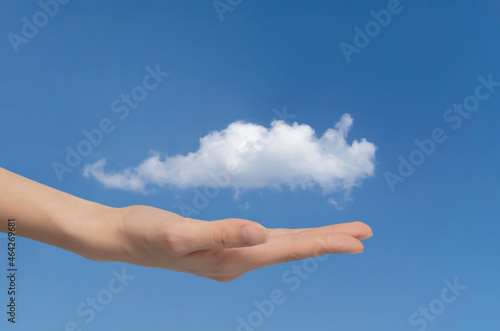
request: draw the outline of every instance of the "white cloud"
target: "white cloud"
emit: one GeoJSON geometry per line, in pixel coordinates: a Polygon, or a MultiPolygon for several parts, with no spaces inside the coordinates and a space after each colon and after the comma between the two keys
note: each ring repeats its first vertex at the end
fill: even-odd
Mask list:
{"type": "Polygon", "coordinates": [[[216,185],[235,188],[237,193],[242,189],[253,189],[267,187],[284,187],[308,189],[318,187],[325,193],[337,191],[346,191],[359,184],[361,179],[373,175],[374,169],[375,145],[363,139],[348,143],[346,138],[353,121],[349,114],[344,114],[334,128],[327,129],[321,137],[317,137],[311,126],[296,123],[289,125],[282,121],[273,121],[270,128],[250,123],[234,122],[224,130],[212,132],[200,139],[200,146],[198,151],[184,155],[162,156],[158,153],[154,153],[137,166],[118,171],[105,172],[106,159],[102,159],[93,164],[86,165],[83,173],[85,177],[93,177],[107,187],[148,193],[153,188],[168,185],[184,188],[216,185]]]}

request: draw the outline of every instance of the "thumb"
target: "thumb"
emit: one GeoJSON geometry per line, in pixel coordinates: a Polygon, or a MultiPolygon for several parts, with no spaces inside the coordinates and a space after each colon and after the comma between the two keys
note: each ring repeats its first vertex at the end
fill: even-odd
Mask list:
{"type": "Polygon", "coordinates": [[[212,248],[216,249],[251,246],[261,244],[267,242],[269,238],[269,234],[266,228],[258,223],[241,219],[224,219],[215,221],[202,221],[193,223],[190,236],[195,250],[212,248]]]}

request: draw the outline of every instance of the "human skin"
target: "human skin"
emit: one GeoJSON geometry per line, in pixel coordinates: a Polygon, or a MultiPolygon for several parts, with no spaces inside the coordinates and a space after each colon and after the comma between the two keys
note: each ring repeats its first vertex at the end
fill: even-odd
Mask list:
{"type": "Polygon", "coordinates": [[[362,222],[345,223],[315,228],[293,229],[267,229],[255,222],[236,218],[208,221],[186,218],[174,213],[153,207],[136,205],[122,208],[115,208],[82,199],[44,185],[0,168],[0,232],[8,232],[7,219],[16,218],[16,235],[28,238],[65,249],[95,261],[117,261],[149,267],[167,269],[189,273],[223,282],[231,281],[249,271],[279,263],[294,261],[326,254],[341,253],[361,253],[364,248],[361,241],[372,236],[371,228],[362,222]]]}

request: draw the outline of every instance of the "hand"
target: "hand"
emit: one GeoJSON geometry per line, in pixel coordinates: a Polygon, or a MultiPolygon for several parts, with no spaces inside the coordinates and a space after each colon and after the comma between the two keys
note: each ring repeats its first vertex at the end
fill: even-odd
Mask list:
{"type": "Polygon", "coordinates": [[[150,267],[169,269],[189,273],[219,281],[230,281],[254,269],[331,253],[359,253],[363,251],[361,240],[371,237],[372,231],[368,226],[359,222],[348,223],[308,229],[266,229],[257,223],[241,219],[228,219],[210,222],[186,218],[170,212],[147,206],[134,206],[122,208],[113,208],[79,198],[33,181],[0,168],[0,191],[10,193],[0,195],[0,232],[8,232],[6,220],[10,217],[18,218],[21,225],[16,231],[16,235],[39,241],[71,251],[90,259],[100,261],[117,261],[150,267]]]}
{"type": "Polygon", "coordinates": [[[121,218],[119,238],[121,249],[106,259],[150,267],[169,269],[189,273],[223,282],[231,281],[249,271],[279,263],[293,261],[333,253],[362,253],[363,245],[360,240],[369,238],[372,234],[371,228],[361,222],[345,223],[317,228],[299,229],[266,229],[256,222],[240,219],[227,219],[209,222],[182,217],[174,213],[147,206],[133,206],[120,209],[121,218]]]}

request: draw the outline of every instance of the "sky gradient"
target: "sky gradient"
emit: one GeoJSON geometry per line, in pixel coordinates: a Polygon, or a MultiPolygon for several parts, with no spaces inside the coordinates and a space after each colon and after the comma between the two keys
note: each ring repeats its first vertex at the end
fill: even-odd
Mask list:
{"type": "MultiPolygon", "coordinates": [[[[324,194],[320,188],[261,187],[236,193],[233,188],[223,188],[197,211],[196,218],[208,220],[236,217],[257,221],[267,227],[301,228],[361,220],[371,226],[375,235],[365,242],[364,254],[331,256],[327,259],[295,262],[253,271],[232,282],[222,283],[176,272],[115,263],[99,263],[29,239],[18,238],[19,286],[18,324],[11,326],[2,312],[1,330],[63,330],[73,322],[83,330],[237,330],[242,319],[254,330],[500,330],[499,216],[500,106],[500,2],[475,3],[468,1],[359,1],[355,2],[257,1],[155,1],[59,2],[31,1],[2,3],[1,7],[0,80],[0,167],[82,198],[117,207],[143,203],[176,212],[182,204],[192,205],[197,193],[194,187],[162,186],[149,193],[110,188],[84,174],[84,166],[106,158],[108,171],[118,171],[136,166],[155,152],[165,156],[186,155],[200,149],[200,138],[240,121],[270,128],[274,119],[311,126],[318,138],[348,113],[354,119],[346,142],[365,138],[375,145],[374,173],[349,190],[324,194]],[[275,298],[273,313],[256,313],[258,303],[275,298]],[[86,299],[98,296],[105,301],[100,312],[89,307],[86,299]],[[93,142],[85,134],[99,127],[103,137],[93,142]],[[86,153],[67,162],[68,149],[79,149],[86,153]],[[58,177],[54,163],[65,165],[70,170],[58,177]],[[140,101],[123,100],[121,95],[135,92],[140,101]],[[108,298],[110,282],[121,289],[108,298]],[[147,95],[141,94],[137,86],[147,86],[147,95]],[[152,75],[157,68],[167,75],[152,75]]],[[[0,271],[7,268],[6,237],[0,236],[0,271]]],[[[1,306],[5,307],[7,279],[0,280],[1,306]]]]}

